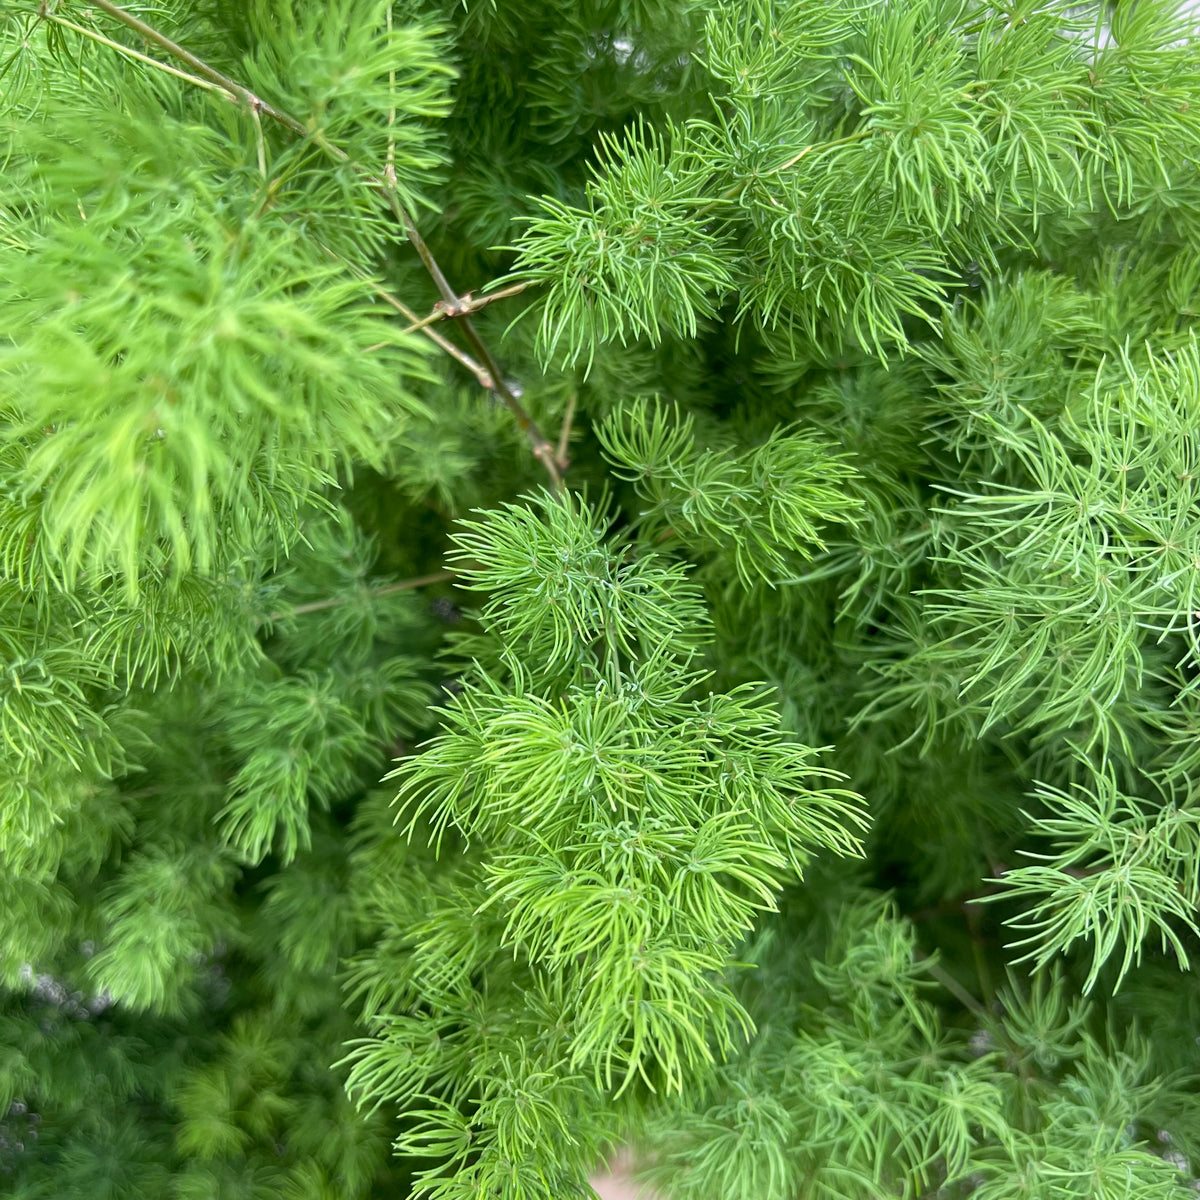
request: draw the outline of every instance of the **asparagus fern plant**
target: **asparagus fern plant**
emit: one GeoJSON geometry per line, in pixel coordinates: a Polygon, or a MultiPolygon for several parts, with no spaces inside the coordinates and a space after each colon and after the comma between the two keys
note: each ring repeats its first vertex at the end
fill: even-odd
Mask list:
{"type": "Polygon", "coordinates": [[[664,1200],[1184,1200],[1200,1172],[1200,988],[1188,970],[1200,951],[1200,30],[1175,0],[812,0],[157,0],[4,0],[0,28],[0,1177],[9,1196],[129,1200],[561,1200],[592,1195],[588,1178],[620,1146],[664,1200]]]}

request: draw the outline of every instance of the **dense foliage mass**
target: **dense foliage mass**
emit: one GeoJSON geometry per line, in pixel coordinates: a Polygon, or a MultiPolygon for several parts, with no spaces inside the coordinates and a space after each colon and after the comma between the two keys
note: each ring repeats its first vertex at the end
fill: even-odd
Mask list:
{"type": "Polygon", "coordinates": [[[1184,1200],[1200,1172],[1200,928],[1200,38],[1173,1],[533,0],[5,0],[0,28],[0,1191],[23,1200],[400,1200],[566,1200],[622,1145],[666,1200],[1184,1200]]]}

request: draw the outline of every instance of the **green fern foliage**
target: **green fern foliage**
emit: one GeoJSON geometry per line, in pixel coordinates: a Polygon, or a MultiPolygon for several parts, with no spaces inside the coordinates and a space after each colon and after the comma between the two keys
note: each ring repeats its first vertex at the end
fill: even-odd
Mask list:
{"type": "Polygon", "coordinates": [[[330,0],[9,0],[0,19],[0,1195],[30,1200],[595,1200],[614,1160],[664,1200],[1184,1200],[1200,1177],[1200,279],[1200,24],[1178,0],[330,0]]]}
{"type": "Polygon", "coordinates": [[[639,128],[627,143],[603,142],[603,157],[587,186],[587,209],[569,207],[550,197],[541,201],[542,214],[530,218],[519,242],[516,279],[549,286],[537,333],[538,352],[549,362],[562,347],[562,360],[569,365],[585,356],[589,367],[600,344],[609,341],[625,342],[643,337],[654,343],[668,335],[695,337],[699,319],[715,317],[717,300],[733,284],[719,233],[707,227],[694,211],[704,201],[703,178],[675,163],[668,144],[653,131],[639,128]]]}

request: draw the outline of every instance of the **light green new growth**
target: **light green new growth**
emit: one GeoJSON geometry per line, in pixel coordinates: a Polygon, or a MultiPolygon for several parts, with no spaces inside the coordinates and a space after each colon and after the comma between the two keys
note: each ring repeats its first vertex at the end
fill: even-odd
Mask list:
{"type": "Polygon", "coordinates": [[[9,0],[0,18],[0,1192],[22,1200],[590,1200],[595,1172],[623,1149],[661,1200],[1181,1200],[1200,1179],[1200,685],[1200,26],[1176,0],[331,0],[9,0]]]}

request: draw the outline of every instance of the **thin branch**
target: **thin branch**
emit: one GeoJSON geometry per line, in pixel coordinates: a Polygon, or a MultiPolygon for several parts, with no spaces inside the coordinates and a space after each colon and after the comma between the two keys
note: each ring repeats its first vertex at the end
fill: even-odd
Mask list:
{"type": "MultiPolygon", "coordinates": [[[[389,109],[387,123],[387,146],[385,164],[385,177],[392,187],[396,186],[394,129],[396,117],[395,95],[396,75],[394,66],[389,69],[389,109]]],[[[386,25],[389,41],[393,32],[393,17],[392,6],[389,5],[386,12],[386,25]]]]}
{"type": "Polygon", "coordinates": [[[85,27],[48,11],[43,11],[40,15],[42,19],[71,30],[97,43],[117,51],[123,55],[189,83],[194,86],[220,95],[234,104],[239,103],[239,97],[227,88],[195,75],[190,74],[85,27]]]}
{"type": "MultiPolygon", "coordinates": [[[[820,142],[809,144],[783,163],[762,172],[761,176],[755,176],[763,179],[779,175],[795,166],[811,154],[823,153],[837,147],[857,141],[870,136],[875,131],[867,127],[863,127],[843,137],[826,142],[820,142]]],[[[737,198],[745,189],[749,181],[744,180],[736,183],[697,210],[695,215],[699,216],[707,214],[723,203],[737,198]]],[[[782,207],[774,197],[769,197],[771,203],[776,207],[782,207]]]]}
{"type": "Polygon", "coordinates": [[[235,96],[250,108],[266,115],[303,137],[312,136],[312,132],[304,124],[258,97],[253,91],[222,73],[131,13],[108,0],[89,0],[89,5],[99,9],[137,33],[148,42],[158,46],[199,74],[235,96]]]}
{"type": "MultiPolygon", "coordinates": [[[[554,448],[505,381],[499,365],[478,333],[468,315],[462,314],[454,317],[470,348],[481,362],[492,383],[491,389],[506,405],[529,440],[535,457],[541,461],[551,480],[552,487],[556,492],[561,486],[561,475],[554,456],[554,448]]],[[[446,279],[427,245],[421,237],[410,215],[400,202],[394,188],[385,192],[394,213],[404,226],[409,238],[442,296],[443,301],[452,308],[459,303],[459,297],[446,279]]]]}
{"type": "MultiPolygon", "coordinates": [[[[421,331],[442,350],[461,364],[475,377],[480,386],[489,391],[493,391],[492,379],[485,369],[468,354],[435,330],[426,328],[421,331]]],[[[416,316],[415,312],[405,306],[394,297],[380,288],[376,288],[376,293],[410,320],[416,316]]]]}
{"type": "MultiPolygon", "coordinates": [[[[419,321],[417,314],[396,296],[382,287],[364,271],[338,254],[319,240],[314,239],[316,245],[329,257],[343,266],[371,288],[378,297],[410,321],[419,321]]],[[[419,330],[446,353],[458,361],[475,376],[480,385],[488,390],[492,390],[490,378],[478,363],[458,347],[430,328],[426,327],[419,330]]],[[[364,352],[378,351],[391,343],[380,342],[366,348],[364,352]]]]}
{"type": "MultiPolygon", "coordinates": [[[[419,232],[414,220],[406,207],[401,203],[396,187],[386,181],[382,181],[383,192],[394,214],[403,227],[409,240],[416,250],[430,276],[445,302],[452,305],[458,300],[458,294],[448,281],[428,246],[419,232]]],[[[372,181],[373,177],[367,175],[368,181],[372,181]]]]}
{"type": "MultiPolygon", "coordinates": [[[[331,141],[317,128],[308,126],[265,101],[250,89],[225,75],[131,13],[108,0],[90,0],[95,6],[211,81],[235,95],[252,111],[264,114],[303,138],[307,139],[336,161],[349,164],[369,187],[383,196],[405,232],[446,304],[452,307],[459,303],[458,293],[452,288],[399,196],[394,179],[382,177],[353,162],[346,151],[331,141]]],[[[484,370],[475,376],[482,382],[485,374],[490,383],[485,385],[504,402],[529,440],[535,457],[541,461],[556,491],[561,485],[561,474],[554,456],[554,448],[504,380],[499,365],[475,329],[468,315],[454,317],[471,349],[484,370]]]]}
{"type": "Polygon", "coordinates": [[[560,469],[565,471],[569,464],[567,454],[571,430],[577,402],[577,391],[573,389],[569,396],[567,407],[560,430],[560,434],[556,454],[556,461],[560,469]]]}
{"type": "Polygon", "coordinates": [[[257,110],[252,108],[250,111],[255,125],[256,145],[256,154],[259,171],[265,184],[268,184],[267,193],[269,194],[269,189],[265,142],[261,119],[257,110]]]}
{"type": "MultiPolygon", "coordinates": [[[[457,578],[457,572],[446,570],[380,587],[366,590],[366,594],[372,597],[377,597],[417,589],[457,578]]],[[[331,609],[350,602],[358,597],[343,596],[329,598],[297,605],[287,610],[273,613],[268,617],[268,621],[275,622],[291,617],[331,609]]]]}
{"type": "Polygon", "coordinates": [[[463,316],[456,319],[468,343],[478,356],[494,383],[494,391],[511,411],[519,427],[524,431],[530,442],[534,456],[539,459],[550,477],[553,490],[557,491],[562,485],[561,473],[557,464],[553,446],[504,380],[497,363],[475,329],[469,317],[463,316]]]}
{"type": "Polygon", "coordinates": [[[923,965],[929,974],[978,1018],[985,1023],[990,1023],[991,1015],[982,1003],[965,988],[934,959],[916,948],[914,955],[923,965]]]}
{"type": "Polygon", "coordinates": [[[828,142],[811,144],[805,147],[795,155],[780,165],[764,173],[768,175],[775,175],[787,170],[796,165],[804,158],[816,151],[824,152],[831,149],[860,140],[871,135],[874,131],[867,127],[863,127],[847,135],[828,142]]]}
{"type": "MultiPolygon", "coordinates": [[[[482,387],[489,391],[494,391],[492,379],[482,366],[458,347],[431,328],[423,326],[420,331],[449,355],[461,363],[476,379],[482,387]]],[[[326,247],[322,247],[326,252],[343,264],[367,284],[378,297],[410,321],[418,320],[417,315],[412,309],[365,274],[326,247]]],[[[378,349],[378,345],[368,349],[378,349]]]]}
{"type": "Polygon", "coordinates": [[[404,332],[414,332],[436,322],[471,314],[482,309],[499,300],[518,295],[531,285],[527,282],[523,282],[481,297],[476,297],[471,293],[467,293],[457,299],[453,306],[444,301],[437,301],[430,313],[406,328],[404,332]]]}

